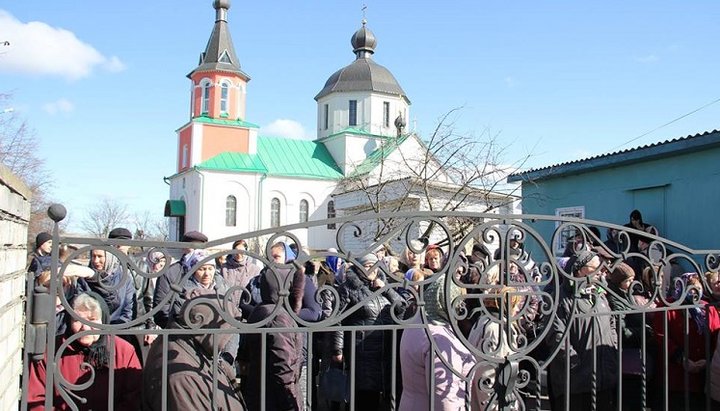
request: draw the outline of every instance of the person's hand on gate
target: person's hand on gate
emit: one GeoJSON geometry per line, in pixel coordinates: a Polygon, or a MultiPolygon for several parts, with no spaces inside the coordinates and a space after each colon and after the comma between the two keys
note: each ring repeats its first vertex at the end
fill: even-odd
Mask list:
{"type": "Polygon", "coordinates": [[[144,337],[144,344],[149,346],[150,345],[152,344],[157,337],[157,335],[153,334],[146,334],[144,337]]]}

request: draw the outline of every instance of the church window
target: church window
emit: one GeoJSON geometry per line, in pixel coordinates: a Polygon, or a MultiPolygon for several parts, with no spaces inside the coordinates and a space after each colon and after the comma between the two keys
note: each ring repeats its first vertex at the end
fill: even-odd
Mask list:
{"type": "MultiPolygon", "coordinates": [[[[335,218],[336,216],[334,201],[332,201],[332,200],[328,202],[327,209],[327,217],[328,219],[335,218]]],[[[331,224],[327,224],[327,229],[336,229],[336,224],[334,223],[329,223],[331,224]]]]}
{"type": "Polygon", "coordinates": [[[273,198],[271,201],[271,227],[279,227],[280,225],[280,215],[281,207],[280,200],[277,198],[273,198]]]}
{"type": "Polygon", "coordinates": [[[227,115],[228,111],[228,103],[229,87],[227,82],[223,82],[221,86],[220,107],[221,116],[222,114],[227,115]]]}
{"type": "Polygon", "coordinates": [[[188,144],[184,144],[182,150],[182,163],[181,161],[182,166],[180,167],[185,168],[188,166],[188,144]]]}
{"type": "Polygon", "coordinates": [[[203,85],[202,92],[202,99],[201,114],[208,114],[209,112],[210,94],[210,88],[211,86],[209,82],[208,82],[203,85]]]}
{"type": "Polygon", "coordinates": [[[327,130],[329,125],[329,106],[330,105],[326,104],[324,106],[324,130],[327,130]]]}
{"type": "Polygon", "coordinates": [[[231,227],[236,226],[237,206],[237,201],[235,196],[230,195],[226,199],[226,208],[225,225],[231,227]]]}
{"type": "Polygon", "coordinates": [[[390,103],[388,102],[383,102],[383,126],[386,128],[390,126],[390,103]]]}
{"type": "Polygon", "coordinates": [[[350,100],[349,103],[349,126],[356,126],[357,124],[357,100],[350,100]]]}
{"type": "Polygon", "coordinates": [[[308,221],[309,207],[308,201],[304,199],[300,201],[299,210],[299,222],[301,223],[306,222],[308,221]]]}

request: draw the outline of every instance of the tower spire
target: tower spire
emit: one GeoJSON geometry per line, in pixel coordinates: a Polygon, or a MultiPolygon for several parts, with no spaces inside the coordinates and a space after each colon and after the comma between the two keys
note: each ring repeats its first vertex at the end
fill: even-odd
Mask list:
{"type": "Polygon", "coordinates": [[[194,73],[200,71],[219,71],[235,73],[245,78],[246,81],[250,79],[241,69],[239,59],[236,53],[232,40],[228,24],[228,11],[230,7],[230,0],[213,0],[213,7],[216,11],[216,16],[213,28],[205,50],[201,55],[199,65],[187,76],[189,77],[194,73]]]}

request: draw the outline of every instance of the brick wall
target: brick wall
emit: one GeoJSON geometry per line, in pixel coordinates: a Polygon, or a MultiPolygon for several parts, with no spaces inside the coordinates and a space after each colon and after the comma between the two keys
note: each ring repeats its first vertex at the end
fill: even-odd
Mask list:
{"type": "Polygon", "coordinates": [[[24,330],[25,271],[27,260],[27,233],[30,214],[30,190],[4,166],[0,165],[0,383],[0,410],[17,410],[20,397],[20,380],[22,372],[21,358],[24,330]]]}

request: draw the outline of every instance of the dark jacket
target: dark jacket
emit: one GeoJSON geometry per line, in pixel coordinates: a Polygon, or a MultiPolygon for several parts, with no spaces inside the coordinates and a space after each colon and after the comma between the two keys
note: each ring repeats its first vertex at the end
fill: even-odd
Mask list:
{"type": "MultiPolygon", "coordinates": [[[[236,393],[233,386],[234,371],[231,365],[221,358],[213,359],[213,340],[217,338],[219,346],[226,345],[228,340],[233,334],[203,334],[189,335],[169,335],[167,343],[167,410],[212,410],[213,399],[217,410],[242,410],[246,408],[241,396],[236,393]],[[217,364],[217,389],[213,394],[213,363],[217,364]]],[[[200,319],[202,323],[194,325],[202,329],[223,329],[233,327],[220,316],[216,295],[210,291],[198,289],[192,292],[184,305],[177,320],[169,324],[169,328],[189,328],[184,322],[186,311],[189,319],[200,319]],[[194,304],[201,302],[191,307],[190,301],[194,304]]],[[[153,344],[148,354],[143,374],[142,410],[161,410],[163,379],[163,340],[166,336],[161,336],[153,344]]],[[[222,307],[229,310],[229,315],[239,318],[239,312],[230,307],[222,307]]]]}
{"type": "Polygon", "coordinates": [[[593,355],[597,355],[596,382],[597,391],[612,389],[618,384],[618,342],[613,316],[607,314],[611,312],[606,296],[606,292],[577,290],[574,281],[566,280],[560,287],[557,315],[553,320],[552,328],[548,334],[549,350],[559,349],[557,355],[549,365],[554,397],[564,396],[569,388],[570,394],[588,393],[592,389],[593,355]],[[565,382],[566,372],[566,360],[569,356],[571,384],[567,388],[565,382]],[[569,347],[566,351],[565,338],[569,339],[569,347]],[[576,313],[572,312],[574,300],[576,304],[576,313]]]}
{"type": "MultiPolygon", "coordinates": [[[[357,267],[353,267],[347,274],[346,280],[338,289],[340,300],[340,313],[345,312],[360,304],[360,307],[342,321],[342,325],[349,326],[361,326],[394,324],[391,312],[393,304],[397,306],[396,317],[402,319],[405,308],[405,302],[399,294],[392,288],[388,288],[383,293],[372,296],[375,290],[357,267]]],[[[391,386],[390,371],[393,350],[391,335],[388,331],[356,331],[355,348],[355,386],[357,390],[386,391],[391,386]]],[[[351,346],[345,342],[351,342],[350,333],[339,331],[334,333],[332,348],[332,355],[343,354],[344,358],[350,359],[351,346]]]]}
{"type": "Polygon", "coordinates": [[[187,270],[182,264],[185,255],[180,260],[170,265],[165,273],[157,278],[153,298],[153,307],[157,308],[159,305],[160,309],[154,315],[154,320],[157,325],[162,328],[166,328],[170,322],[170,313],[174,296],[169,294],[173,293],[171,286],[182,287],[180,283],[182,278],[187,274],[187,270]]]}
{"type": "MultiPolygon", "coordinates": [[[[301,410],[303,401],[298,383],[300,376],[302,361],[303,337],[300,333],[283,332],[281,333],[268,333],[264,335],[266,347],[265,370],[266,374],[265,383],[266,388],[265,401],[265,410],[301,410]]],[[[261,352],[263,334],[251,333],[246,336],[246,347],[250,362],[249,367],[250,373],[245,391],[248,408],[252,410],[259,410],[261,403],[261,371],[263,367],[261,355],[256,355],[261,352]]],[[[254,309],[248,320],[249,323],[257,323],[267,319],[275,308],[279,300],[279,292],[281,288],[281,281],[276,273],[281,276],[288,275],[288,270],[278,270],[264,269],[260,278],[260,289],[263,302],[254,309]]],[[[298,326],[286,310],[280,310],[274,316],[263,328],[291,328],[298,326]]]]}
{"type": "Polygon", "coordinates": [[[52,260],[50,255],[45,255],[38,253],[40,252],[34,251],[32,255],[31,261],[28,268],[28,272],[32,272],[36,278],[45,270],[50,270],[52,260]]]}
{"type": "Polygon", "coordinates": [[[250,262],[248,258],[241,262],[235,261],[235,255],[228,255],[225,264],[221,267],[220,274],[226,281],[229,287],[238,286],[243,287],[247,287],[249,281],[260,273],[260,267],[257,265],[250,262]]]}

